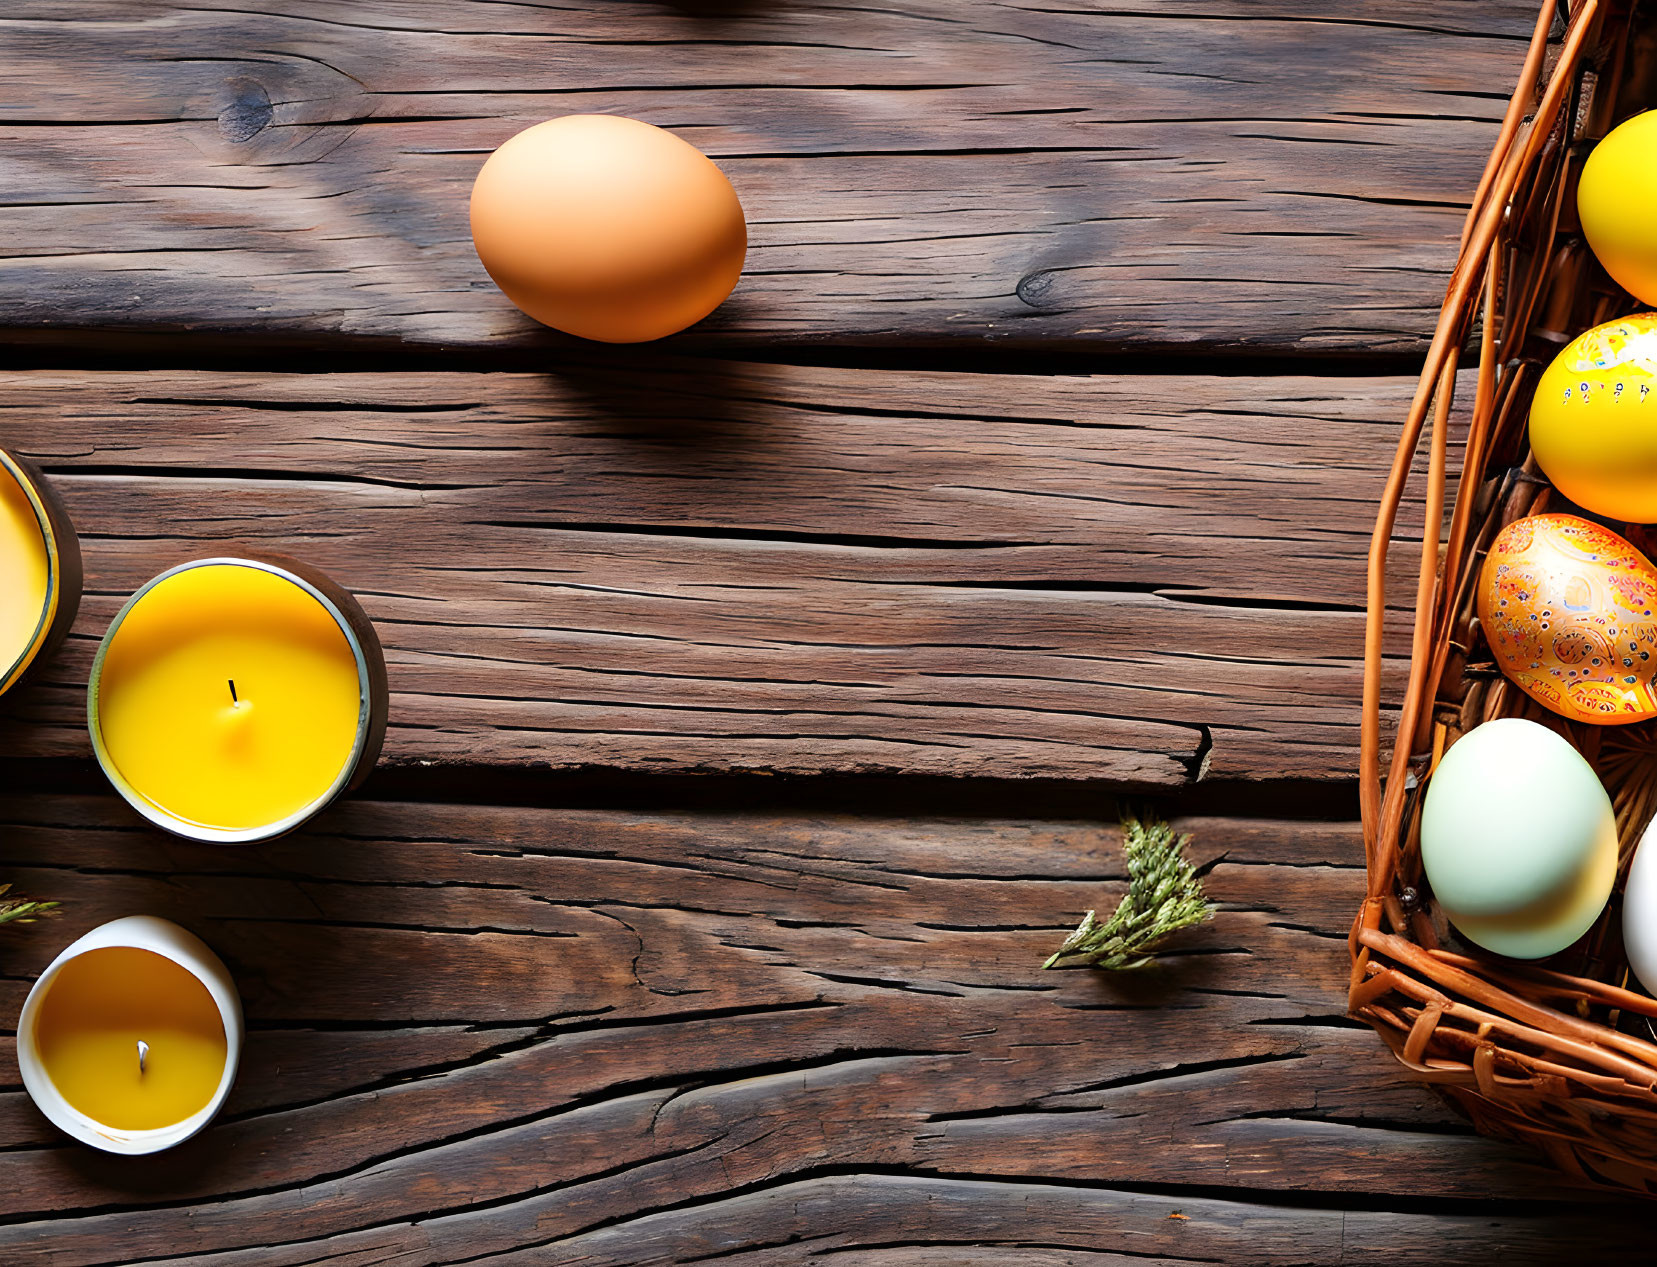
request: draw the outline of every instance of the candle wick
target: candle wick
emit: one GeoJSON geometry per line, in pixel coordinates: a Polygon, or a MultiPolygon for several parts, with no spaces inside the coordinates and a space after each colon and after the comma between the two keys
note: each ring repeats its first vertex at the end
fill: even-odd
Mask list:
{"type": "Polygon", "coordinates": [[[149,1052],[149,1045],[143,1040],[137,1040],[138,1060],[140,1072],[142,1075],[146,1070],[147,1056],[149,1052]]]}
{"type": "Polygon", "coordinates": [[[233,679],[229,680],[229,689],[234,704],[239,704],[239,700],[233,679]]]}

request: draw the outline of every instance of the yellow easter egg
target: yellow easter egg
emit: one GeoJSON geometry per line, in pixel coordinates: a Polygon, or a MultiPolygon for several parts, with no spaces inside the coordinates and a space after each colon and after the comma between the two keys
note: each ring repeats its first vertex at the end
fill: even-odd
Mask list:
{"type": "Polygon", "coordinates": [[[1593,328],[1566,345],[1541,376],[1530,410],[1529,429],[1532,450],[1544,473],[1564,495],[1589,511],[1615,519],[1642,523],[1657,522],[1657,313],[1634,315],[1593,328]]]}
{"type": "Polygon", "coordinates": [[[1609,529],[1571,515],[1553,514],[1522,518],[1503,529],[1493,542],[1480,577],[1477,606],[1482,630],[1500,668],[1521,690],[1552,711],[1573,720],[1607,724],[1633,723],[1657,716],[1657,615],[1657,570],[1633,545],[1609,529]]]}
{"type": "Polygon", "coordinates": [[[1653,208],[1657,206],[1657,111],[1648,111],[1625,121],[1604,138],[1590,154],[1579,181],[1577,204],[1582,230],[1596,256],[1614,280],[1645,304],[1657,304],[1657,233],[1653,232],[1653,208]]]}

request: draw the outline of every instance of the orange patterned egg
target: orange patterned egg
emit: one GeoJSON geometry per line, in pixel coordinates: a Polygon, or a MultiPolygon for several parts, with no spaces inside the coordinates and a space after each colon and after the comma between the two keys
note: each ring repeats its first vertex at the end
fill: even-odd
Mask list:
{"type": "Polygon", "coordinates": [[[1519,519],[1502,530],[1492,544],[1480,578],[1478,613],[1487,640],[1503,672],[1531,697],[1554,712],[1571,719],[1606,724],[1634,723],[1657,716],[1657,616],[1657,570],[1634,546],[1613,531],[1572,515],[1552,514],[1519,519]]]}

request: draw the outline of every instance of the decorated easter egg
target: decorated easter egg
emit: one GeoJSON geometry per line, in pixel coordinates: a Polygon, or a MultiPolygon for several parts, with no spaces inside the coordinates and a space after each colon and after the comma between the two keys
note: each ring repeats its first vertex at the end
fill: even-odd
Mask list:
{"type": "Polygon", "coordinates": [[[1572,515],[1550,514],[1517,520],[1499,533],[1492,544],[1479,581],[1478,612],[1484,635],[1502,671],[1532,698],[1554,712],[1574,720],[1610,724],[1633,723],[1657,716],[1657,615],[1657,570],[1635,547],[1611,530],[1572,515]]]}
{"type": "Polygon", "coordinates": [[[1645,829],[1625,881],[1623,908],[1623,941],[1630,968],[1648,993],[1657,993],[1657,842],[1657,820],[1645,829]]]}
{"type": "Polygon", "coordinates": [[[619,343],[653,340],[676,332],[706,317],[731,293],[743,268],[747,244],[745,215],[733,187],[719,168],[696,148],[667,131],[636,120],[607,115],[573,115],[538,124],[510,138],[487,159],[474,184],[469,212],[474,243],[485,269],[510,300],[532,318],[560,330],[594,340],[619,343]]]}
{"type": "Polygon", "coordinates": [[[1441,908],[1462,935],[1487,950],[1532,960],[1564,950],[1590,928],[1610,897],[1617,867],[1618,841],[1612,804],[1595,772],[1569,742],[1542,725],[1525,719],[1505,718],[1488,722],[1467,733],[1446,752],[1429,780],[1421,820],[1420,844],[1423,869],[1441,908]]]}
{"type": "Polygon", "coordinates": [[[1577,205],[1583,232],[1596,256],[1614,280],[1645,304],[1657,304],[1657,234],[1653,233],[1652,209],[1657,206],[1657,111],[1649,111],[1625,121],[1598,143],[1585,163],[1578,186],[1577,205]]]}
{"type": "Polygon", "coordinates": [[[1657,313],[1631,316],[1597,326],[1566,345],[1540,377],[1530,411],[1529,428],[1532,450],[1543,471],[1564,495],[1586,509],[1609,518],[1644,523],[1657,521],[1657,313]]]}

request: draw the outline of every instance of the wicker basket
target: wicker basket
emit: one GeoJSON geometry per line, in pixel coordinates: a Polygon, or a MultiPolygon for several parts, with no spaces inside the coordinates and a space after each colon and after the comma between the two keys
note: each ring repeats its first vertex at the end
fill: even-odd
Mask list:
{"type": "MultiPolygon", "coordinates": [[[[1607,729],[1570,723],[1540,708],[1498,673],[1475,620],[1475,584],[1483,554],[1501,526],[1560,501],[1529,457],[1526,426],[1530,397],[1541,371],[1565,342],[1590,326],[1638,309],[1634,301],[1608,280],[1577,232],[1574,187],[1587,151],[1615,124],[1657,98],[1657,4],[1579,0],[1569,6],[1544,3],[1518,84],[1464,227],[1460,255],[1382,499],[1370,551],[1360,783],[1369,893],[1352,930],[1351,1013],[1371,1023],[1403,1062],[1437,1088],[1483,1132],[1534,1145],[1578,1180],[1657,1194],[1657,1000],[1628,989],[1617,898],[1584,940],[1542,968],[1463,951],[1421,881],[1418,834],[1422,790],[1438,758],[1462,733],[1495,716],[1528,716],[1567,736],[1598,769],[1615,803],[1623,853],[1619,882],[1657,800],[1657,723],[1607,729]],[[1426,509],[1408,677],[1383,790],[1381,695],[1387,549],[1424,429],[1427,433],[1426,509]],[[1460,479],[1446,531],[1443,516],[1453,396],[1462,350],[1476,336],[1479,362],[1460,479]]],[[[1627,536],[1651,555],[1657,531],[1634,526],[1627,536]]]]}

